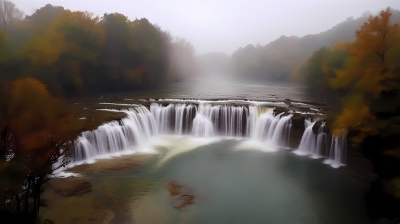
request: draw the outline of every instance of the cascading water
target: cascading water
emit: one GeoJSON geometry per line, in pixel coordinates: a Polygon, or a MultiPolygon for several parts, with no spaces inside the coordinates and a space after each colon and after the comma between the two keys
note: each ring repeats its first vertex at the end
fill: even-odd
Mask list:
{"type": "Polygon", "coordinates": [[[133,148],[133,146],[142,144],[152,136],[158,134],[156,122],[152,114],[143,106],[139,106],[134,109],[124,110],[128,117],[121,120],[121,126],[116,120],[99,126],[95,131],[86,131],[81,134],[75,147],[74,161],[78,161],[92,158],[96,156],[109,153],[113,153],[133,148]]]}
{"type": "Polygon", "coordinates": [[[331,147],[328,147],[328,136],[325,130],[326,129],[325,122],[321,122],[317,135],[313,131],[313,127],[317,121],[313,121],[310,119],[305,119],[305,129],[298,149],[294,151],[295,154],[300,155],[306,155],[312,158],[317,159],[325,157],[329,157],[323,163],[328,164],[335,168],[345,165],[346,149],[347,140],[346,135],[341,135],[337,137],[332,136],[331,147]]]}
{"type": "Polygon", "coordinates": [[[291,121],[292,114],[287,115],[282,117],[283,113],[274,116],[274,113],[272,109],[255,106],[249,106],[250,115],[247,121],[249,121],[248,132],[250,137],[255,140],[262,141],[271,140],[275,144],[281,146],[288,146],[289,144],[290,131],[292,126],[291,121]]]}
{"type": "Polygon", "coordinates": [[[289,114],[289,115],[281,117],[278,122],[274,129],[275,130],[271,130],[272,135],[271,139],[274,144],[282,146],[289,146],[290,134],[292,125],[291,122],[292,114],[289,114]]]}
{"type": "Polygon", "coordinates": [[[328,154],[327,149],[328,151],[328,138],[326,132],[323,130],[327,127],[325,127],[325,122],[322,122],[318,130],[316,146],[314,153],[312,157],[313,158],[317,159],[323,157],[323,156],[328,154]]]}
{"type": "Polygon", "coordinates": [[[196,108],[192,105],[180,104],[170,104],[167,106],[162,106],[162,104],[154,103],[150,104],[150,109],[151,115],[149,116],[154,116],[157,126],[158,133],[163,134],[177,134],[179,135],[192,133],[191,132],[192,123],[196,108]]]}
{"type": "MultiPolygon", "coordinates": [[[[207,138],[219,136],[224,137],[247,137],[262,143],[268,141],[276,145],[285,147],[289,145],[290,134],[292,125],[292,114],[281,113],[276,116],[273,109],[267,107],[257,106],[219,105],[208,102],[199,102],[199,106],[183,103],[163,105],[158,103],[152,103],[149,110],[141,105],[134,105],[132,109],[122,110],[128,116],[119,122],[115,121],[100,125],[97,130],[82,132],[75,147],[74,161],[80,161],[94,158],[100,155],[128,150],[137,150],[152,137],[165,134],[180,135],[188,134],[197,137],[207,138]]],[[[328,143],[327,135],[324,131],[325,123],[320,126],[318,134],[312,133],[312,128],[315,122],[305,120],[306,128],[299,147],[296,153],[310,155],[316,158],[326,155],[330,155],[326,163],[333,164],[344,164],[344,152],[346,139],[342,137],[333,138],[330,152],[326,152],[328,143]]]]}
{"type": "Polygon", "coordinates": [[[323,162],[326,164],[328,164],[335,168],[346,165],[346,153],[347,143],[347,139],[346,135],[342,135],[337,137],[333,136],[332,137],[331,145],[328,159],[323,162]]]}
{"type": "Polygon", "coordinates": [[[312,129],[316,121],[312,121],[311,119],[305,119],[304,123],[305,127],[305,130],[302,137],[300,144],[297,150],[293,152],[299,155],[313,155],[313,153],[315,150],[316,140],[317,136],[314,134],[312,129]]]}
{"type": "Polygon", "coordinates": [[[196,137],[210,137],[214,135],[214,126],[212,122],[212,120],[216,120],[219,118],[215,116],[219,114],[215,113],[215,112],[218,107],[218,106],[213,107],[209,104],[205,105],[200,103],[198,111],[193,121],[193,135],[196,137]]]}

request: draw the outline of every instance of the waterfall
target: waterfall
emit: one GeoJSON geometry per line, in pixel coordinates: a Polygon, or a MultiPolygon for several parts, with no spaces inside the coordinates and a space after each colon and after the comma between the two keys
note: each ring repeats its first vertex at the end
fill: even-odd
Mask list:
{"type": "Polygon", "coordinates": [[[213,118],[218,119],[217,115],[216,110],[219,106],[212,107],[209,103],[205,105],[201,103],[195,117],[193,121],[193,135],[196,137],[210,137],[214,135],[214,126],[212,122],[213,118]]]}
{"type": "MultiPolygon", "coordinates": [[[[248,138],[266,145],[266,141],[278,146],[287,147],[289,143],[292,126],[292,114],[281,113],[276,115],[273,108],[254,105],[240,105],[220,104],[209,101],[200,101],[198,105],[190,103],[182,103],[163,105],[159,103],[152,103],[149,109],[141,105],[134,105],[129,109],[120,111],[128,115],[119,122],[112,121],[99,126],[96,130],[83,132],[77,140],[74,150],[74,161],[81,161],[95,158],[102,155],[112,153],[118,153],[123,151],[136,152],[154,136],[163,135],[189,135],[202,138],[221,137],[233,137],[248,138]]],[[[314,158],[329,157],[325,162],[335,167],[345,164],[346,137],[332,137],[331,145],[328,149],[328,138],[324,121],[319,128],[317,135],[313,133],[312,128],[316,122],[306,118],[305,123],[305,130],[299,146],[295,153],[302,155],[308,155],[314,158]]]]}
{"type": "Polygon", "coordinates": [[[328,154],[327,149],[328,151],[328,141],[326,132],[324,130],[325,126],[325,122],[322,122],[318,130],[317,136],[317,140],[316,144],[315,149],[313,152],[313,154],[312,158],[318,159],[323,157],[323,156],[328,154]]]}
{"type": "Polygon", "coordinates": [[[246,136],[246,128],[242,127],[245,126],[247,122],[248,110],[245,106],[219,105],[215,105],[200,103],[198,111],[194,119],[193,124],[193,132],[196,137],[208,137],[213,135],[226,136],[237,137],[241,137],[246,136]]]}
{"type": "Polygon", "coordinates": [[[292,114],[287,115],[282,117],[283,113],[281,113],[275,116],[273,110],[268,108],[256,106],[250,106],[249,109],[250,115],[248,120],[249,122],[249,126],[248,132],[250,137],[255,140],[262,141],[271,140],[275,144],[281,146],[289,146],[289,138],[292,125],[291,122],[292,114]]]}
{"type": "Polygon", "coordinates": [[[325,130],[326,128],[326,123],[322,121],[317,134],[314,133],[312,129],[316,121],[312,121],[309,117],[309,119],[305,119],[305,129],[298,149],[294,151],[295,154],[300,155],[306,155],[312,157],[310,158],[319,159],[325,157],[329,158],[324,161],[325,164],[329,164],[335,168],[345,165],[346,155],[347,140],[346,135],[341,135],[337,137],[332,136],[331,145],[329,149],[328,136],[325,130]]]}
{"type": "Polygon", "coordinates": [[[290,114],[286,116],[281,117],[274,128],[274,130],[270,131],[272,134],[272,135],[271,139],[274,144],[281,146],[289,146],[290,134],[292,125],[291,122],[292,114],[290,114]]]}
{"type": "Polygon", "coordinates": [[[301,139],[300,145],[299,146],[295,153],[299,155],[312,155],[315,150],[316,140],[317,136],[314,134],[312,129],[316,121],[313,122],[310,117],[309,119],[305,119],[304,123],[305,127],[305,130],[301,139]]]}
{"type": "Polygon", "coordinates": [[[139,106],[134,109],[124,110],[128,117],[121,120],[121,125],[116,121],[109,122],[100,126],[95,131],[86,131],[81,134],[75,147],[74,160],[77,161],[88,159],[100,155],[110,153],[114,153],[132,148],[133,146],[142,144],[153,135],[157,134],[157,126],[154,118],[144,106],[139,106]]]}
{"type": "Polygon", "coordinates": [[[335,168],[346,165],[346,154],[347,142],[347,138],[344,134],[344,136],[340,136],[336,137],[332,136],[331,147],[330,146],[329,158],[324,161],[325,164],[328,164],[335,168]]]}

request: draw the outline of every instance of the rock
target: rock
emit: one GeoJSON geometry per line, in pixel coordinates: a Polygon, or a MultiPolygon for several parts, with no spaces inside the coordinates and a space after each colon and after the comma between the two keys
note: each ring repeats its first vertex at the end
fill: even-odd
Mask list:
{"type": "Polygon", "coordinates": [[[83,179],[73,178],[66,178],[64,179],[57,179],[52,181],[51,184],[52,186],[55,190],[55,192],[65,197],[82,195],[92,191],[92,187],[90,183],[87,181],[83,179]]]}
{"type": "Polygon", "coordinates": [[[190,205],[194,203],[195,196],[193,195],[181,195],[183,196],[179,197],[177,201],[176,200],[174,204],[173,204],[175,208],[181,209],[185,207],[186,206],[190,205]]]}
{"type": "MultiPolygon", "coordinates": [[[[319,120],[321,121],[317,121],[314,125],[312,129],[314,134],[318,134],[319,129],[323,121],[324,120],[319,120]]],[[[324,132],[327,133],[327,129],[325,125],[324,132]]]]}
{"type": "Polygon", "coordinates": [[[170,182],[164,184],[165,188],[167,189],[171,196],[171,200],[174,207],[182,210],[188,206],[194,203],[195,203],[196,196],[192,195],[192,190],[188,187],[184,185],[178,183],[174,181],[170,181],[170,182]]]}
{"type": "Polygon", "coordinates": [[[167,190],[168,190],[171,195],[172,196],[176,196],[181,194],[181,189],[183,186],[174,181],[171,181],[167,183],[166,182],[165,186],[167,190]]]}
{"type": "Polygon", "coordinates": [[[292,128],[291,132],[290,139],[289,143],[291,148],[297,148],[300,143],[301,139],[305,129],[304,122],[305,119],[304,115],[298,114],[293,114],[292,121],[292,128]]]}

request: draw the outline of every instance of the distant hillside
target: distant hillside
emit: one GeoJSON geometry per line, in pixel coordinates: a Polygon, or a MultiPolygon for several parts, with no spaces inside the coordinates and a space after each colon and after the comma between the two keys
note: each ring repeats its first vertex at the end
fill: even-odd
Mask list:
{"type": "MultiPolygon", "coordinates": [[[[324,32],[318,34],[308,35],[300,38],[296,36],[282,36],[276,40],[264,46],[255,46],[250,44],[243,48],[242,47],[233,53],[231,60],[231,65],[236,77],[248,80],[264,80],[289,81],[293,72],[300,63],[308,59],[314,51],[322,47],[330,47],[339,41],[355,41],[355,31],[369,18],[365,15],[356,19],[349,17],[344,21],[324,32]]],[[[400,10],[392,10],[392,23],[400,23],[400,10]]]]}

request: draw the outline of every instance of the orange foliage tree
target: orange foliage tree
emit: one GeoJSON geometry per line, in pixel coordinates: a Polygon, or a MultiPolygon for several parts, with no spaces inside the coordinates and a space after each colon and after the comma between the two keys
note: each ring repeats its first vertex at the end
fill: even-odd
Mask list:
{"type": "Polygon", "coordinates": [[[395,52],[399,52],[400,48],[399,43],[399,24],[391,24],[390,19],[391,15],[390,8],[385,9],[387,10],[382,10],[379,15],[370,17],[360,28],[355,34],[357,38],[355,42],[346,45],[347,51],[347,55],[341,68],[333,69],[334,73],[334,77],[329,77],[328,82],[332,89],[347,89],[348,92],[341,102],[342,106],[342,111],[337,117],[333,125],[337,129],[347,129],[356,131],[357,133],[352,139],[353,143],[357,145],[362,142],[365,137],[378,134],[385,135],[388,129],[397,130],[399,117],[397,115],[381,117],[381,113],[395,113],[400,104],[393,96],[398,96],[398,91],[400,87],[399,71],[398,66],[399,59],[395,56],[395,52]]]}
{"type": "Polygon", "coordinates": [[[44,189],[44,185],[51,179],[60,168],[66,165],[69,161],[70,148],[79,133],[83,128],[83,123],[77,119],[68,111],[68,107],[59,99],[53,97],[42,82],[31,78],[21,78],[14,81],[8,89],[3,88],[3,94],[4,98],[1,99],[0,160],[0,171],[2,182],[0,185],[1,193],[1,202],[0,209],[2,214],[17,214],[17,217],[24,217],[35,218],[42,203],[41,195],[44,189]]]}
{"type": "Polygon", "coordinates": [[[400,40],[399,24],[391,22],[392,11],[388,8],[375,16],[370,16],[366,22],[355,32],[356,40],[352,42],[344,41],[338,42],[331,48],[320,48],[304,63],[296,70],[295,77],[300,81],[307,85],[314,94],[323,94],[334,100],[340,99],[336,117],[332,117],[333,134],[336,136],[346,134],[346,130],[351,131],[350,139],[354,145],[360,144],[367,136],[378,135],[383,136],[400,135],[400,40]]]}

